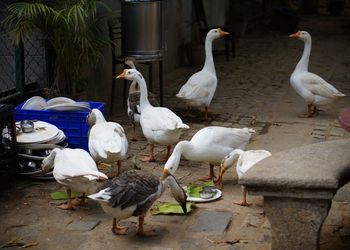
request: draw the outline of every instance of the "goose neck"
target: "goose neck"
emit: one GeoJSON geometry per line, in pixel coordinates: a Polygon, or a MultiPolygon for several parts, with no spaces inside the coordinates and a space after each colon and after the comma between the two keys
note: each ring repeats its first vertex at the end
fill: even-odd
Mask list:
{"type": "Polygon", "coordinates": [[[182,154],[184,151],[188,151],[192,150],[192,146],[190,142],[188,141],[180,141],[175,147],[172,154],[171,155],[167,161],[165,165],[165,167],[166,169],[167,167],[171,174],[174,174],[178,167],[181,159],[182,154]]]}
{"type": "Polygon", "coordinates": [[[311,43],[311,38],[309,39],[304,41],[304,48],[302,56],[297,65],[295,69],[295,71],[308,71],[309,59],[311,51],[311,47],[312,41],[311,43]]]}
{"type": "Polygon", "coordinates": [[[52,169],[53,167],[54,169],[54,161],[57,154],[57,153],[61,150],[56,148],[54,149],[53,149],[49,155],[44,159],[42,163],[43,169],[46,172],[52,169]]]}
{"type": "Polygon", "coordinates": [[[144,79],[141,75],[138,75],[135,79],[139,86],[140,92],[140,110],[142,114],[142,109],[143,111],[146,107],[151,106],[148,99],[148,92],[146,83],[144,79]]]}
{"type": "Polygon", "coordinates": [[[172,194],[176,201],[179,202],[185,212],[184,208],[186,205],[186,195],[184,191],[173,175],[169,175],[162,183],[162,191],[163,193],[166,185],[167,184],[168,184],[170,188],[172,194]]]}
{"type": "Polygon", "coordinates": [[[139,90],[138,84],[134,79],[130,85],[129,90],[129,94],[132,93],[138,92],[139,90]]]}
{"type": "Polygon", "coordinates": [[[106,122],[106,120],[103,115],[102,113],[98,113],[95,117],[95,124],[106,122]]]}
{"type": "Polygon", "coordinates": [[[181,189],[179,184],[173,175],[168,176],[166,179],[164,179],[162,183],[163,185],[164,186],[169,185],[169,186],[173,192],[174,190],[175,192],[175,194],[178,190],[182,190],[181,189]]]}
{"type": "Polygon", "coordinates": [[[215,72],[215,67],[213,59],[212,50],[212,45],[213,39],[209,37],[207,37],[205,41],[205,63],[203,69],[209,70],[210,71],[215,72]]]}

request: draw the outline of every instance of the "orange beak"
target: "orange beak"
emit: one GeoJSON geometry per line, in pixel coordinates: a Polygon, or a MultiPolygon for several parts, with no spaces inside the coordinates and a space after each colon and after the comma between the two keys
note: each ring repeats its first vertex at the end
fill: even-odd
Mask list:
{"type": "Polygon", "coordinates": [[[229,32],[222,31],[221,28],[218,28],[218,30],[221,38],[222,37],[226,35],[229,35],[229,32]]]}
{"type": "Polygon", "coordinates": [[[167,170],[169,169],[163,169],[163,174],[161,178],[161,180],[163,180],[167,178],[170,174],[171,173],[167,170]]]}
{"type": "Polygon", "coordinates": [[[299,31],[295,33],[290,35],[289,37],[294,38],[299,38],[300,34],[300,31],[299,31]]]}
{"type": "Polygon", "coordinates": [[[116,77],[116,79],[125,79],[126,77],[126,70],[123,71],[123,72],[116,77]]]}

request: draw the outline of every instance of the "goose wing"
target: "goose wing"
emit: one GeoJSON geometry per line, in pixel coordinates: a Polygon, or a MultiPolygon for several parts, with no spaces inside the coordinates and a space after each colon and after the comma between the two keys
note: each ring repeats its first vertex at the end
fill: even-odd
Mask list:
{"type": "Polygon", "coordinates": [[[128,107],[128,113],[129,115],[136,114],[140,114],[138,108],[140,100],[140,93],[138,90],[137,92],[131,93],[129,95],[127,103],[128,107]]]}
{"type": "Polygon", "coordinates": [[[111,181],[105,184],[100,192],[96,194],[96,199],[103,200],[109,203],[113,207],[121,207],[121,209],[142,203],[146,202],[152,196],[159,192],[160,182],[158,178],[150,174],[140,171],[133,170],[129,171],[123,172],[120,176],[115,178],[111,181]]]}
{"type": "Polygon", "coordinates": [[[249,141],[251,134],[255,132],[253,129],[245,128],[240,129],[215,126],[211,126],[200,130],[195,134],[191,140],[192,143],[198,144],[202,145],[205,144],[210,146],[217,145],[233,148],[241,148],[245,146],[249,141]]]}
{"type": "Polygon", "coordinates": [[[201,71],[191,76],[190,78],[185,85],[183,85],[179,92],[176,96],[180,98],[192,100],[193,99],[200,99],[208,97],[210,94],[213,86],[216,82],[216,77],[211,74],[204,72],[206,71],[201,71]]]}
{"type": "Polygon", "coordinates": [[[301,82],[304,86],[306,88],[311,92],[316,95],[320,95],[320,96],[332,98],[333,97],[339,96],[343,96],[343,94],[336,89],[336,88],[314,73],[313,73],[308,72],[304,73],[300,76],[301,82]]]}
{"type": "Polygon", "coordinates": [[[263,150],[248,150],[250,151],[245,151],[244,153],[240,155],[239,159],[237,161],[237,166],[236,170],[239,177],[240,179],[242,175],[251,168],[257,163],[265,158],[266,158],[272,155],[269,151],[263,150]]]}
{"type": "Polygon", "coordinates": [[[63,149],[60,154],[56,155],[54,162],[54,175],[58,180],[62,180],[70,178],[81,177],[85,177],[90,180],[97,179],[109,179],[106,175],[98,171],[96,164],[89,154],[89,153],[84,150],[80,149],[63,149]]]}
{"type": "Polygon", "coordinates": [[[96,157],[107,158],[108,154],[113,154],[124,152],[126,152],[127,149],[125,145],[126,138],[124,130],[118,123],[110,122],[105,123],[97,124],[93,126],[90,132],[89,137],[89,149],[90,153],[96,157]]]}

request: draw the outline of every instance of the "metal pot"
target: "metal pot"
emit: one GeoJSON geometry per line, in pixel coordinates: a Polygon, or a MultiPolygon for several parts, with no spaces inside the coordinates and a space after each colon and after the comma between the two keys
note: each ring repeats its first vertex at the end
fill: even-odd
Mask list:
{"type": "Polygon", "coordinates": [[[161,57],[162,42],[161,21],[162,23],[161,12],[161,0],[144,0],[140,1],[132,0],[123,0],[122,5],[122,55],[135,57],[137,59],[149,59],[161,57]]]}

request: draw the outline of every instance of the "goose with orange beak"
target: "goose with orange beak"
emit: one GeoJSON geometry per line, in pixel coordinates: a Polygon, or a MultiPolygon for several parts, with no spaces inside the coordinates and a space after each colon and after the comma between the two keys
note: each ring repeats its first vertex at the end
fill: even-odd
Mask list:
{"type": "MultiPolygon", "coordinates": [[[[257,163],[262,160],[272,155],[269,151],[263,150],[252,150],[244,151],[240,149],[235,149],[223,159],[220,168],[220,173],[218,181],[221,185],[222,177],[226,170],[233,166],[236,162],[236,171],[239,179],[251,168],[257,163]]],[[[245,186],[241,186],[242,192],[242,202],[234,202],[235,204],[243,206],[249,206],[246,197],[247,191],[245,186]]]]}
{"type": "Polygon", "coordinates": [[[95,161],[92,158],[89,153],[82,149],[77,149],[63,148],[65,149],[54,148],[48,156],[44,158],[41,165],[43,174],[53,168],[53,175],[56,181],[62,185],[67,189],[68,200],[66,204],[61,204],[56,207],[58,208],[68,210],[73,210],[73,203],[71,197],[71,191],[82,193],[82,200],[79,201],[79,205],[85,205],[85,193],[94,193],[98,189],[100,185],[99,181],[107,180],[109,178],[103,173],[98,171],[95,161]]]}
{"type": "Polygon", "coordinates": [[[344,94],[340,92],[333,86],[317,75],[308,71],[309,59],[311,51],[312,42],[311,35],[306,31],[299,31],[295,33],[290,35],[291,38],[296,38],[304,42],[304,50],[301,58],[295,68],[295,69],[290,78],[290,83],[293,88],[306,102],[308,106],[308,112],[304,114],[298,116],[304,118],[312,117],[318,114],[317,106],[325,105],[329,104],[345,96],[344,94]]]}
{"type": "MultiPolygon", "coordinates": [[[[127,102],[127,113],[131,122],[133,133],[131,141],[137,141],[135,130],[136,130],[136,123],[140,123],[140,113],[139,109],[140,103],[140,92],[138,84],[136,81],[132,81],[129,88],[129,92],[127,102]]],[[[149,101],[152,105],[153,106],[159,106],[159,104],[157,100],[156,95],[149,91],[148,92],[148,97],[149,101]]],[[[135,64],[137,63],[135,59],[131,57],[127,57],[125,60],[125,64],[129,66],[129,68],[133,69],[137,69],[135,64]]]]}
{"type": "Polygon", "coordinates": [[[217,87],[217,79],[213,57],[212,52],[212,42],[216,39],[230,34],[223,31],[219,28],[210,30],[207,34],[205,42],[205,55],[206,53],[205,63],[202,70],[192,75],[188,80],[181,88],[176,97],[184,101],[188,108],[188,110],[192,107],[204,107],[205,111],[205,120],[208,120],[208,109],[217,87]]]}
{"type": "Polygon", "coordinates": [[[119,123],[106,121],[105,117],[101,111],[97,109],[92,109],[87,118],[87,123],[89,124],[90,128],[88,139],[88,144],[89,152],[94,160],[98,163],[112,164],[117,163],[118,169],[117,175],[119,175],[121,166],[121,160],[125,159],[127,154],[128,146],[128,142],[123,127],[119,123]]]}
{"type": "Polygon", "coordinates": [[[248,128],[231,128],[215,126],[210,126],[201,129],[194,135],[190,141],[184,140],[177,143],[171,155],[164,166],[164,170],[166,170],[172,174],[174,174],[178,167],[182,156],[188,160],[198,162],[208,162],[210,167],[209,174],[210,175],[201,177],[200,180],[215,180],[214,166],[219,166],[223,158],[233,150],[238,148],[244,150],[255,130],[248,128]]]}
{"type": "Polygon", "coordinates": [[[148,99],[148,94],[146,82],[140,72],[135,69],[125,69],[116,79],[126,79],[134,81],[138,83],[140,90],[140,110],[141,114],[140,119],[140,124],[144,135],[148,142],[150,146],[150,156],[149,156],[141,160],[148,161],[155,161],[154,150],[154,144],[162,145],[167,147],[167,151],[166,160],[170,156],[170,152],[171,146],[178,142],[181,134],[184,130],[189,128],[189,126],[183,123],[180,117],[167,108],[163,107],[155,107],[151,105],[148,99]]]}

